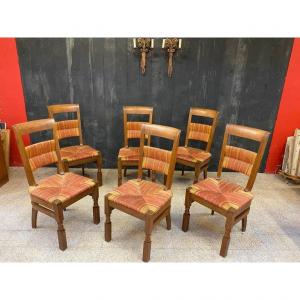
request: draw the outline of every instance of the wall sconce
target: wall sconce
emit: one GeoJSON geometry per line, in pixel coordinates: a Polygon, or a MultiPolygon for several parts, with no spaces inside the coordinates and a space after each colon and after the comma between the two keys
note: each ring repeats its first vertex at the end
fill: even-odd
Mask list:
{"type": "Polygon", "coordinates": [[[142,74],[144,74],[146,69],[146,57],[147,53],[151,51],[154,47],[154,39],[146,38],[135,38],[133,39],[133,43],[135,50],[137,47],[140,51],[141,55],[140,66],[142,74]]]}
{"type": "Polygon", "coordinates": [[[167,49],[168,55],[168,76],[171,77],[173,72],[173,56],[177,49],[181,49],[182,45],[182,39],[174,38],[165,38],[167,39],[163,39],[162,46],[163,49],[167,49]]]}

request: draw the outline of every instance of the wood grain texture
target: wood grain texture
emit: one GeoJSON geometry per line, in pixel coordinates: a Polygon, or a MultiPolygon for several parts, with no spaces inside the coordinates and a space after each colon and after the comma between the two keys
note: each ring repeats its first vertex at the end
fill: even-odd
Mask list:
{"type": "MultiPolygon", "coordinates": [[[[118,38],[100,39],[17,39],[17,44],[27,112],[29,120],[47,117],[47,105],[62,103],[79,103],[81,108],[84,142],[103,151],[104,167],[116,167],[118,151],[123,142],[122,109],[123,105],[141,105],[154,107],[153,123],[171,126],[181,129],[181,144],[183,144],[186,128],[186,122],[190,106],[201,107],[219,110],[220,114],[212,149],[212,159],[209,170],[216,170],[226,123],[234,123],[259,128],[272,132],[279,104],[291,50],[294,39],[184,39],[183,48],[174,59],[174,72],[171,79],[167,77],[166,55],[158,46],[152,51],[147,59],[147,71],[145,75],[140,74],[139,57],[133,50],[132,39],[118,38]]],[[[260,169],[264,170],[265,156],[260,169]]],[[[246,140],[242,146],[251,146],[246,140]]],[[[161,39],[157,39],[156,45],[160,44],[161,39]]]]}
{"type": "Polygon", "coordinates": [[[8,181],[8,172],[6,163],[4,150],[3,147],[3,142],[4,142],[1,135],[0,136],[0,187],[8,181]]]}

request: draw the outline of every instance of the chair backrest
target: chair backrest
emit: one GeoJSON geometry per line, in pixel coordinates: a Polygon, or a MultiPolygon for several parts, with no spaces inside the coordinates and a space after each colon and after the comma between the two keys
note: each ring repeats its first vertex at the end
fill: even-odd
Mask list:
{"type": "Polygon", "coordinates": [[[57,139],[59,140],[67,138],[75,137],[79,137],[80,144],[82,145],[83,143],[82,131],[81,126],[80,109],[78,104],[59,104],[55,105],[52,105],[48,106],[48,112],[49,118],[51,118],[55,119],[55,115],[65,113],[73,113],[77,114],[75,119],[70,119],[61,121],[57,121],[57,139]]]}
{"type": "Polygon", "coordinates": [[[221,177],[222,170],[223,168],[239,172],[249,176],[249,178],[245,190],[250,191],[254,184],[261,162],[267,144],[268,138],[270,133],[266,131],[259,129],[244,126],[240,125],[228,124],[226,127],[223,142],[220,160],[219,163],[217,176],[221,177]],[[232,146],[228,144],[228,140],[230,136],[235,136],[255,141],[259,143],[258,151],[255,152],[239,147],[232,146]]]}
{"type": "Polygon", "coordinates": [[[179,140],[180,134],[180,130],[175,128],[161,125],[149,124],[143,124],[141,128],[140,147],[140,155],[138,173],[138,177],[142,179],[142,169],[149,169],[153,171],[161,173],[167,176],[166,185],[167,189],[171,189],[173,175],[176,161],[176,156],[179,140]],[[149,139],[152,136],[161,137],[172,141],[172,151],[168,150],[162,149],[148,145],[145,145],[145,140],[148,136],[149,139]]]}
{"type": "MultiPolygon", "coordinates": [[[[140,137],[141,132],[141,128],[143,124],[152,124],[153,120],[153,107],[137,106],[124,106],[123,109],[123,116],[124,126],[123,124],[124,132],[124,146],[128,148],[128,140],[131,139],[139,139],[140,137]],[[142,122],[128,121],[128,116],[131,115],[144,115],[148,116],[148,122],[142,122]]],[[[148,139],[148,144],[150,144],[150,139],[148,139]]]]}
{"type": "Polygon", "coordinates": [[[54,163],[60,162],[60,157],[55,140],[53,139],[48,140],[32,144],[25,146],[23,140],[23,135],[28,135],[35,132],[39,132],[47,130],[51,130],[53,135],[56,129],[56,125],[54,119],[41,119],[13,125],[13,129],[15,134],[18,147],[22,160],[29,185],[31,186],[36,184],[33,174],[33,171],[41,167],[54,163]]]}
{"type": "Polygon", "coordinates": [[[219,112],[215,110],[208,109],[202,108],[190,108],[190,110],[188,120],[187,130],[185,142],[185,146],[187,147],[189,142],[189,140],[196,140],[204,142],[206,142],[206,152],[210,152],[213,139],[218,118],[219,112]],[[192,122],[193,115],[194,116],[204,117],[207,118],[212,119],[212,124],[210,125],[199,123],[192,122]]]}

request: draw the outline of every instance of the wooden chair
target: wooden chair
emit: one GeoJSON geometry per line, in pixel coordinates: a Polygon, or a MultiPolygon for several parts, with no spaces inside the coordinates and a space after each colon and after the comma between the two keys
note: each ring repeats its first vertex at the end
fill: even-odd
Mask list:
{"type": "Polygon", "coordinates": [[[84,164],[91,163],[96,163],[98,169],[97,174],[97,179],[99,186],[102,186],[102,157],[101,152],[87,145],[83,145],[83,139],[82,134],[80,113],[80,109],[78,104],[60,104],[56,105],[52,105],[48,106],[48,110],[49,118],[55,118],[55,115],[65,113],[76,113],[76,119],[60,121],[57,122],[57,133],[58,145],[61,157],[63,164],[67,168],[74,166],[82,165],[82,175],[84,175],[84,164]],[[81,144],[77,145],[60,148],[59,141],[67,138],[71,138],[74,137],[78,137],[81,144]]]}
{"type": "MultiPolygon", "coordinates": [[[[118,159],[118,186],[122,185],[122,170],[124,167],[124,177],[126,177],[127,166],[138,166],[139,158],[139,147],[129,147],[129,140],[134,139],[140,139],[140,133],[142,124],[152,124],[153,112],[153,107],[135,106],[123,106],[123,117],[124,139],[124,147],[119,150],[118,159]],[[134,115],[136,116],[140,115],[144,115],[148,116],[148,122],[140,122],[128,121],[128,115],[134,115]]],[[[150,145],[150,139],[147,140],[148,145],[150,145]]],[[[149,171],[148,172],[148,176],[150,176],[149,171]]]]}
{"type": "Polygon", "coordinates": [[[32,228],[37,228],[37,215],[38,211],[47,215],[55,219],[58,226],[57,232],[58,236],[59,248],[64,251],[67,247],[67,243],[65,231],[63,224],[63,210],[67,207],[88,195],[92,196],[94,202],[93,209],[93,218],[94,224],[99,224],[100,220],[100,215],[98,203],[98,183],[91,179],[69,172],[62,173],[60,170],[59,173],[36,182],[34,178],[33,171],[41,167],[54,163],[60,165],[60,154],[58,150],[58,143],[53,139],[29,145],[25,147],[23,141],[23,136],[36,132],[47,130],[52,130],[54,135],[57,134],[56,129],[56,125],[54,119],[42,119],[14,125],[13,127],[16,137],[18,147],[25,170],[29,186],[29,193],[31,198],[32,210],[32,228]]]}
{"type": "Polygon", "coordinates": [[[113,209],[117,209],[123,212],[145,221],[145,238],[143,252],[143,261],[147,263],[150,259],[151,245],[151,235],[154,224],[158,223],[162,218],[166,218],[167,228],[169,231],[171,228],[171,220],[170,213],[172,193],[170,189],[171,188],[176,159],[176,153],[179,141],[180,130],[170,127],[159,125],[147,124],[143,124],[141,128],[141,134],[138,173],[138,179],[128,181],[106,195],[105,196],[105,212],[106,216],[105,229],[105,241],[111,241],[111,221],[110,216],[113,209]],[[150,138],[152,136],[162,137],[172,141],[172,150],[170,151],[153,147],[149,145],[144,145],[146,137],[150,138]],[[147,181],[142,179],[143,169],[150,169],[165,175],[165,186],[155,182],[147,181]]]}
{"type": "Polygon", "coordinates": [[[184,175],[184,167],[187,166],[191,167],[195,169],[194,183],[198,182],[197,181],[202,170],[205,178],[207,177],[207,170],[209,162],[211,158],[211,154],[210,152],[213,139],[218,118],[218,112],[214,110],[207,109],[201,108],[191,108],[189,113],[187,129],[185,143],[184,147],[178,147],[177,158],[177,163],[182,165],[182,175],[184,175]],[[190,140],[196,140],[206,142],[206,149],[204,150],[191,147],[188,146],[190,140]],[[210,125],[192,122],[192,117],[194,116],[203,117],[212,119],[212,124],[210,125]]]}
{"type": "Polygon", "coordinates": [[[226,257],[230,240],[230,234],[233,226],[240,221],[242,221],[242,231],[246,231],[247,220],[253,195],[251,191],[257,175],[269,136],[269,132],[249,127],[229,124],[226,127],[220,159],[218,168],[217,179],[209,178],[202,180],[186,189],[185,206],[185,210],[182,223],[182,229],[185,233],[189,228],[190,211],[190,207],[193,202],[197,202],[223,215],[226,219],[225,230],[220,251],[220,256],[226,257]],[[242,173],[250,177],[245,188],[237,184],[221,179],[222,169],[225,168],[242,173]],[[242,148],[229,145],[228,140],[231,136],[235,136],[248,139],[259,142],[258,152],[254,152],[242,148]]]}

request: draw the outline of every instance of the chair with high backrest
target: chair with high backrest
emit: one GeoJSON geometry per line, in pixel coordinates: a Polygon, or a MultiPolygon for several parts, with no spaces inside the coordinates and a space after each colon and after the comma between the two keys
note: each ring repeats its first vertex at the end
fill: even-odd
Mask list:
{"type": "MultiPolygon", "coordinates": [[[[139,147],[129,147],[129,140],[136,139],[140,139],[140,133],[142,124],[152,124],[153,114],[153,107],[135,106],[123,106],[123,119],[124,141],[124,147],[119,150],[118,159],[118,185],[120,186],[122,183],[122,170],[124,167],[124,177],[126,177],[127,166],[138,166],[139,158],[139,147]],[[140,116],[143,115],[147,117],[149,121],[130,121],[128,120],[130,116],[140,116]]],[[[150,144],[150,139],[148,139],[146,143],[150,144]]],[[[149,172],[148,170],[148,175],[150,175],[149,172]]]]}
{"type": "Polygon", "coordinates": [[[216,179],[212,178],[205,179],[191,186],[186,189],[185,204],[185,210],[182,223],[182,230],[186,232],[189,226],[190,214],[189,210],[193,202],[197,202],[222,215],[226,218],[225,230],[220,251],[220,256],[226,257],[230,240],[230,234],[233,226],[240,221],[242,221],[242,231],[246,231],[247,220],[247,216],[250,210],[250,206],[253,198],[251,191],[257,175],[269,136],[269,132],[254,128],[238,125],[228,124],[226,127],[216,179]],[[221,178],[223,168],[238,172],[244,174],[249,177],[245,188],[235,183],[222,179],[221,178]],[[230,145],[228,140],[233,136],[259,142],[258,152],[251,151],[243,148],[230,145]]]}
{"type": "Polygon", "coordinates": [[[178,129],[161,125],[147,124],[143,124],[141,128],[141,134],[139,158],[138,173],[138,178],[133,180],[128,181],[112,191],[105,196],[105,212],[106,216],[105,229],[105,241],[109,242],[111,239],[111,222],[110,217],[113,209],[117,209],[123,212],[145,221],[145,238],[143,252],[143,261],[150,261],[151,241],[151,235],[153,226],[163,218],[166,218],[167,225],[167,229],[171,230],[171,220],[170,213],[172,193],[171,188],[176,159],[176,152],[178,147],[180,132],[178,129]],[[161,149],[150,145],[145,145],[145,139],[153,136],[169,139],[172,143],[172,150],[161,149]],[[165,185],[160,184],[142,179],[143,175],[143,169],[148,169],[162,174],[166,176],[165,185]]]}
{"type": "Polygon", "coordinates": [[[48,106],[48,110],[49,118],[55,118],[56,115],[61,114],[76,113],[76,119],[69,119],[61,121],[57,121],[57,137],[59,149],[61,157],[62,165],[64,170],[68,170],[69,167],[82,165],[82,175],[84,175],[84,165],[88,163],[96,163],[98,171],[97,172],[97,179],[99,186],[102,186],[102,156],[100,151],[93,148],[87,145],[84,145],[83,140],[81,125],[80,108],[78,104],[59,104],[48,106]],[[65,139],[75,137],[79,137],[79,145],[68,146],[61,148],[59,141],[65,139]]]}
{"type": "Polygon", "coordinates": [[[218,118],[218,112],[214,110],[201,108],[190,108],[186,135],[185,142],[185,146],[178,147],[177,158],[177,163],[182,165],[182,175],[184,175],[184,169],[186,165],[195,169],[194,183],[198,182],[197,181],[202,170],[205,178],[207,177],[207,170],[209,162],[211,158],[211,154],[210,152],[213,139],[218,118]],[[191,140],[194,140],[206,143],[206,149],[204,150],[188,146],[191,140]],[[211,125],[193,122],[192,117],[201,117],[212,120],[211,125]]]}
{"type": "Polygon", "coordinates": [[[21,156],[29,186],[29,191],[32,207],[32,228],[37,228],[37,215],[38,211],[47,215],[55,219],[58,226],[57,232],[58,236],[59,248],[64,251],[67,247],[67,243],[65,231],[63,224],[63,210],[67,207],[88,195],[92,196],[94,202],[93,209],[93,220],[95,224],[99,224],[100,220],[100,216],[98,202],[98,183],[91,179],[69,172],[63,173],[58,167],[58,173],[49,177],[44,178],[36,183],[33,172],[38,169],[45,166],[58,163],[60,167],[60,155],[56,141],[53,136],[57,134],[55,119],[42,119],[18,124],[13,126],[19,151],[21,156]],[[23,137],[41,131],[50,131],[52,134],[52,139],[24,146],[23,137]]]}

